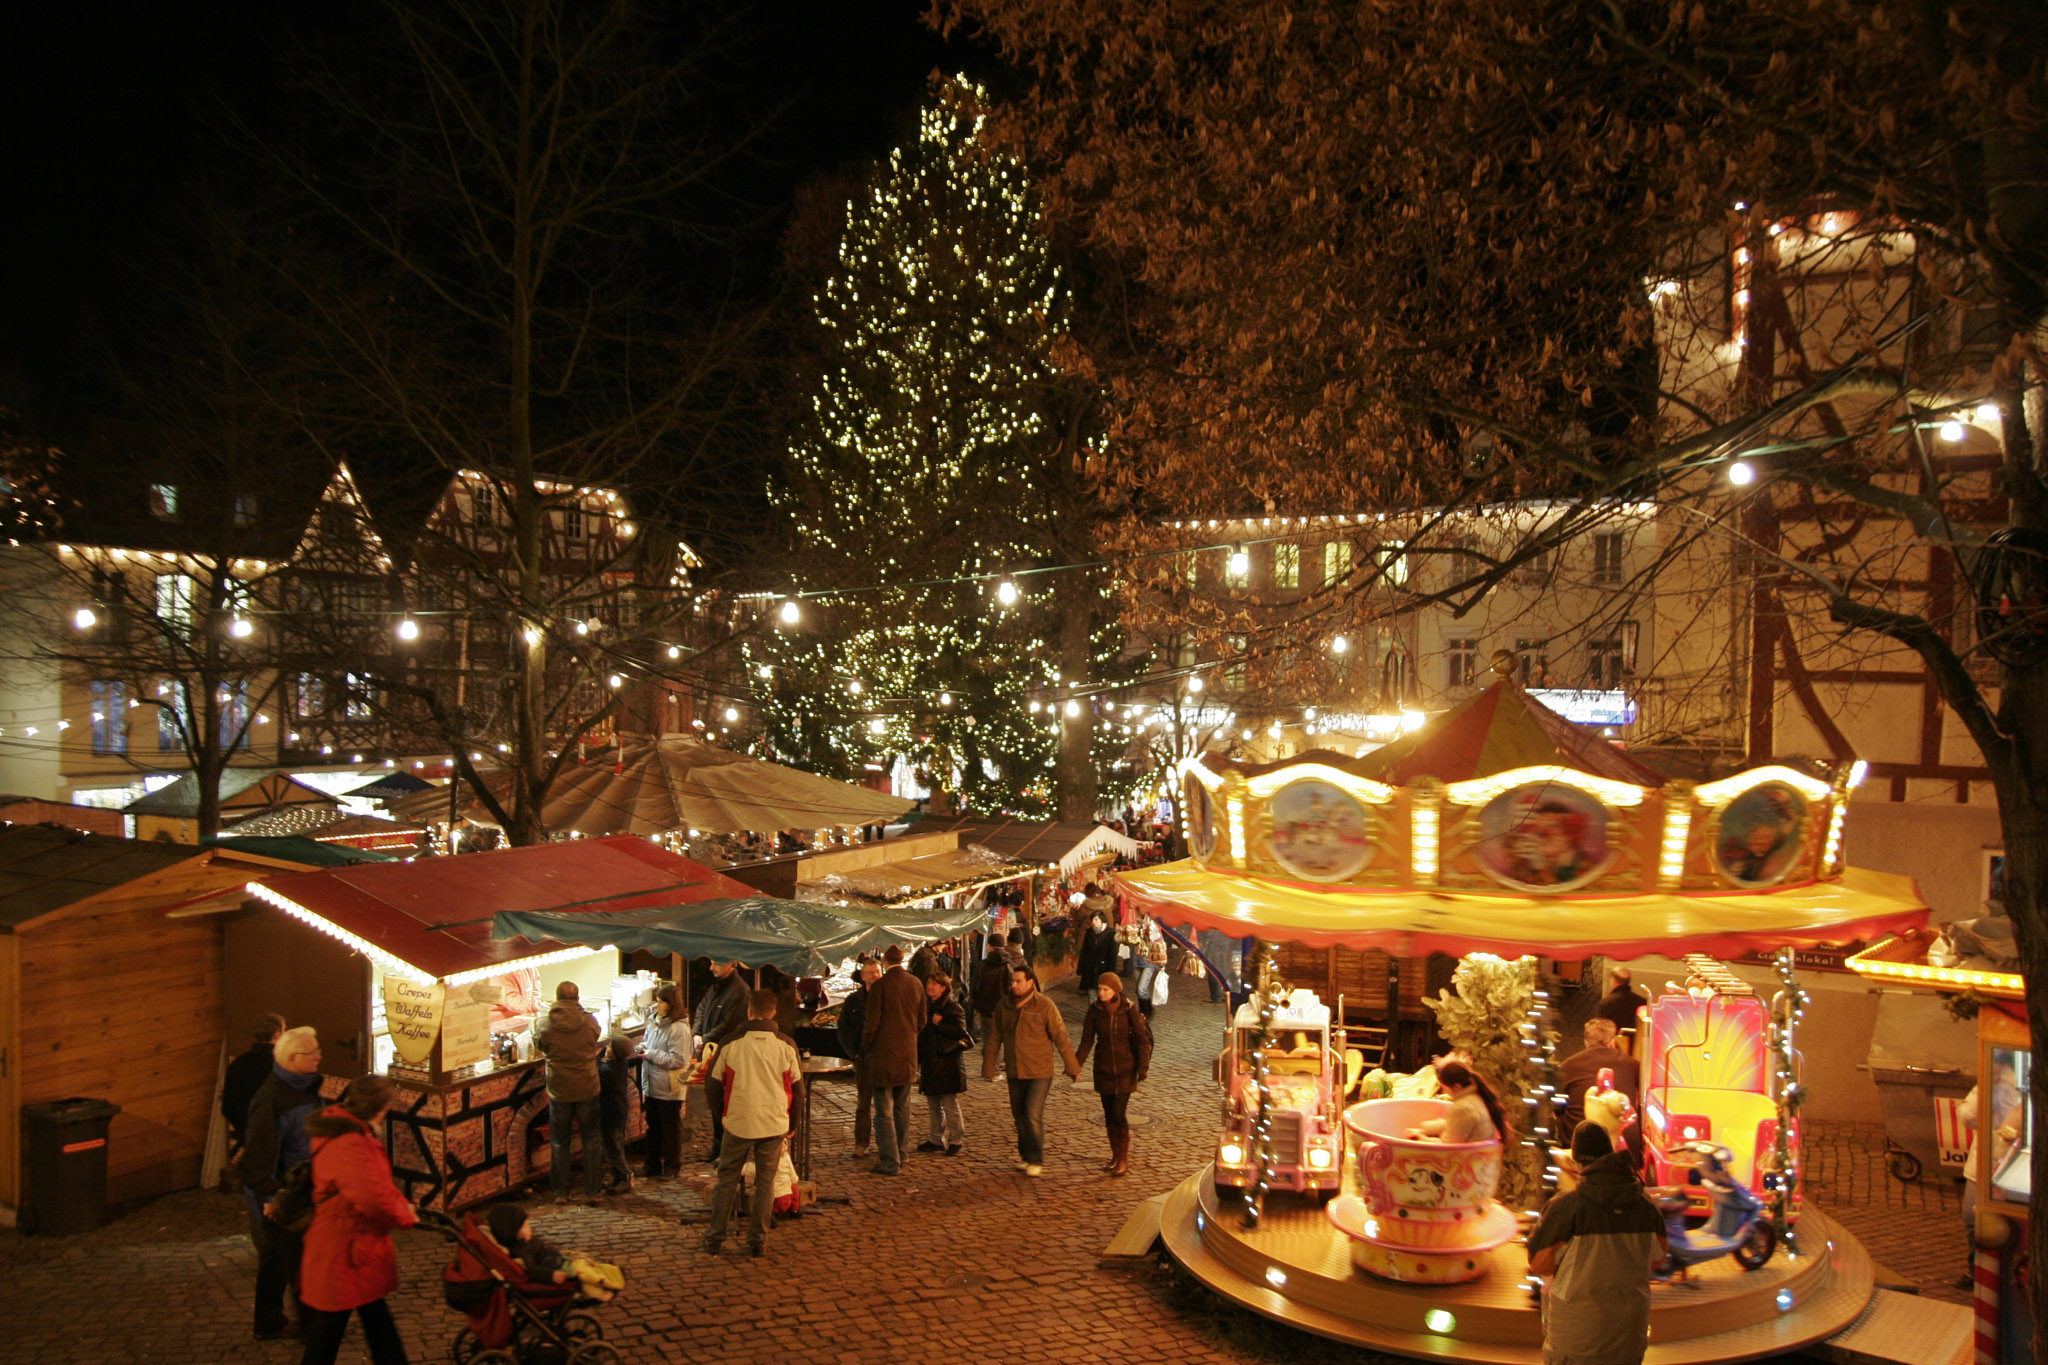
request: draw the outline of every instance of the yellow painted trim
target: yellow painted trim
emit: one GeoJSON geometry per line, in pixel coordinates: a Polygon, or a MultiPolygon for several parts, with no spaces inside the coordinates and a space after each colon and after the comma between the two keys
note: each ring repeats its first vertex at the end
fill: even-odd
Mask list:
{"type": "Polygon", "coordinates": [[[1641,803],[1649,789],[1634,784],[1615,781],[1559,765],[1543,765],[1520,768],[1448,785],[1445,790],[1448,801],[1464,806],[1478,806],[1512,789],[1528,784],[1549,783],[1580,788],[1613,806],[1632,807],[1641,803]]]}

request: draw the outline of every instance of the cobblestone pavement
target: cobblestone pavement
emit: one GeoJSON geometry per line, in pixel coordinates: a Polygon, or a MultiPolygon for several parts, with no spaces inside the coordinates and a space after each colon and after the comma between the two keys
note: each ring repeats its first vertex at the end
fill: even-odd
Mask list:
{"type": "MultiPolygon", "coordinates": [[[[850,1153],[851,1092],[821,1085],[813,1106],[821,1205],[773,1231],[765,1260],[698,1250],[704,1204],[694,1182],[650,1185],[597,1209],[534,1207],[540,1234],[621,1264],[630,1282],[624,1296],[598,1311],[627,1362],[804,1360],[841,1365],[929,1359],[943,1353],[1020,1362],[1133,1359],[1163,1362],[1319,1361],[1372,1365],[1387,1358],[1337,1347],[1225,1307],[1165,1269],[1100,1270],[1096,1257],[1138,1202],[1173,1185],[1208,1157],[1216,1099],[1208,1068],[1222,1012],[1190,995],[1160,1012],[1153,1077],[1134,1099],[1133,1173],[1121,1181],[1100,1174],[1106,1150],[1093,1091],[1056,1083],[1048,1108],[1048,1158],[1043,1179],[1017,1175],[1002,1087],[974,1080],[963,1105],[969,1140],[962,1158],[916,1154],[897,1178],[868,1174],[850,1153]]],[[[249,1339],[253,1259],[238,1199],[195,1190],[152,1202],[89,1234],[61,1240],[0,1235],[0,1362],[293,1361],[296,1346],[249,1339]]],[[[1885,1264],[1935,1284],[1951,1277],[1962,1250],[1953,1196],[1938,1188],[1895,1192],[1881,1172],[1881,1133],[1817,1132],[1815,1197],[1846,1201],[1836,1211],[1885,1264]],[[1925,1263],[1905,1254],[1925,1242],[1925,1263]]],[[[460,1319],[442,1304],[438,1282],[446,1244],[422,1232],[398,1234],[402,1286],[392,1302],[415,1362],[442,1360],[460,1319]]],[[[1068,980],[1052,991],[1078,1032],[1080,997],[1068,980]]],[[[353,1329],[342,1359],[364,1358],[353,1329]]],[[[913,1141],[923,1138],[922,1101],[915,1102],[913,1141]]]]}

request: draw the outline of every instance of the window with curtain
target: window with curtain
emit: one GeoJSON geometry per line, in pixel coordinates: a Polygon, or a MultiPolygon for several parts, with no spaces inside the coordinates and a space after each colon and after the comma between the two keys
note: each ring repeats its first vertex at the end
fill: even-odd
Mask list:
{"type": "Polygon", "coordinates": [[[118,755],[126,752],[126,729],[127,691],[125,683],[119,680],[95,680],[90,683],[91,748],[94,755],[118,755]]]}

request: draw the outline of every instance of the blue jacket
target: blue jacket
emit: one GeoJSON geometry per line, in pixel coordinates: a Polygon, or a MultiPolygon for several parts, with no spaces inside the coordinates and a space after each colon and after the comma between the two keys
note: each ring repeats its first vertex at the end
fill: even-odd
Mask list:
{"type": "Polygon", "coordinates": [[[321,1107],[320,1074],[297,1074],[273,1063],[271,1074],[250,1102],[243,1152],[236,1171],[243,1184],[265,1196],[276,1191],[285,1172],[311,1156],[311,1141],[304,1124],[321,1107]]]}

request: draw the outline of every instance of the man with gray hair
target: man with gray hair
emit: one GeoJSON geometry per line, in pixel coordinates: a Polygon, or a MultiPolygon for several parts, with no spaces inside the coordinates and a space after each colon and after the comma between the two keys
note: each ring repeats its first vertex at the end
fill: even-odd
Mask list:
{"type": "Polygon", "coordinates": [[[311,1147],[305,1124],[321,1107],[320,1047],[313,1027],[286,1028],[274,1042],[272,1071],[249,1103],[244,1146],[235,1171],[242,1184],[258,1256],[253,1330],[258,1340],[300,1335],[301,1329],[285,1314],[286,1291],[295,1289],[302,1248],[301,1235],[263,1216],[263,1206],[295,1164],[310,1159],[311,1147]]]}

